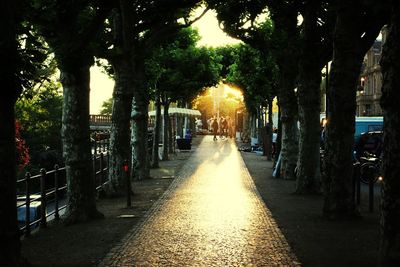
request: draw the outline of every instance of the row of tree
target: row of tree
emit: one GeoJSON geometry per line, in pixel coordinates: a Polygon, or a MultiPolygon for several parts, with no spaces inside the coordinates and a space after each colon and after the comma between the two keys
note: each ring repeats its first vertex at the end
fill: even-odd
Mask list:
{"type": "MultiPolygon", "coordinates": [[[[111,64],[110,71],[116,80],[113,94],[109,194],[117,194],[124,185],[121,176],[123,161],[130,159],[133,174],[139,179],[145,179],[149,172],[147,141],[148,103],[152,97],[159,108],[162,104],[167,111],[170,101],[188,101],[206,85],[215,84],[218,79],[218,61],[208,60],[218,56],[209,50],[195,48],[195,33],[185,29],[196,20],[191,18],[191,12],[204,2],[217,11],[220,23],[226,32],[250,45],[253,49],[245,46],[230,64],[225,64],[222,70],[231,80],[244,88],[248,107],[255,107],[277,94],[281,111],[282,133],[283,178],[293,179],[294,169],[298,165],[297,193],[316,193],[320,189],[319,142],[319,97],[322,67],[332,58],[332,68],[329,79],[328,94],[327,163],[323,189],[325,195],[324,214],[331,218],[356,215],[357,211],[350,194],[352,170],[351,156],[354,128],[355,90],[363,56],[374,40],[384,24],[389,24],[389,33],[382,62],[384,77],[382,104],[385,114],[384,187],[382,213],[381,265],[399,259],[399,235],[396,227],[399,222],[399,182],[396,178],[400,172],[397,162],[400,156],[398,146],[399,112],[396,103],[400,96],[396,89],[396,74],[400,73],[396,63],[399,56],[398,44],[399,10],[395,2],[387,0],[376,3],[360,0],[350,3],[346,1],[253,1],[204,1],[188,0],[142,1],[121,0],[113,2],[101,0],[52,1],[48,0],[20,1],[4,0],[0,7],[1,36],[0,55],[4,68],[0,77],[0,83],[5,89],[0,102],[0,155],[15,155],[15,122],[14,105],[23,88],[31,88],[30,82],[37,76],[38,62],[43,62],[44,51],[30,48],[31,37],[39,36],[45,41],[35,44],[54,54],[63,89],[62,142],[68,182],[68,205],[65,222],[69,224],[102,217],[96,208],[94,189],[90,164],[91,158],[89,132],[89,69],[94,63],[95,57],[105,59],[111,64]],[[299,143],[297,139],[297,119],[301,123],[299,143]],[[298,23],[298,14],[303,16],[303,23],[298,23]],[[297,98],[294,91],[298,87],[297,98]]],[[[16,164],[14,158],[1,156],[0,161],[0,190],[5,193],[0,196],[0,237],[9,245],[1,252],[0,262],[17,264],[20,246],[15,204],[15,176],[16,164]]]]}
{"type": "Polygon", "coordinates": [[[91,163],[91,156],[89,132],[89,97],[90,67],[95,63],[95,57],[106,59],[111,65],[111,71],[116,81],[113,96],[113,119],[112,124],[109,193],[117,193],[121,184],[120,172],[124,161],[130,158],[137,179],[145,179],[148,175],[148,166],[147,141],[147,109],[152,90],[156,99],[162,97],[164,106],[178,98],[177,90],[182,90],[178,97],[182,101],[187,100],[199,89],[217,82],[219,66],[213,58],[213,54],[208,49],[195,49],[195,32],[188,30],[184,34],[181,30],[191,25],[196,19],[190,20],[192,11],[200,5],[202,1],[187,0],[155,1],[137,1],[123,0],[112,2],[99,0],[55,1],[42,0],[32,1],[15,1],[7,0],[1,2],[1,59],[4,66],[0,81],[4,94],[0,101],[1,110],[0,115],[0,150],[2,156],[0,160],[1,179],[0,190],[5,193],[1,195],[0,202],[1,225],[0,232],[1,240],[8,245],[0,254],[0,262],[9,265],[17,265],[20,251],[19,230],[16,221],[16,164],[15,157],[7,157],[2,155],[15,155],[15,118],[14,105],[24,88],[31,88],[48,54],[52,54],[60,73],[60,79],[63,89],[62,121],[61,132],[63,148],[63,156],[66,168],[68,198],[65,223],[69,224],[103,217],[96,207],[91,168],[87,168],[91,163]],[[185,68],[181,66],[180,72],[171,73],[170,69],[176,69],[176,63],[186,60],[185,68]],[[156,57],[163,57],[164,63],[159,65],[150,62],[159,61],[156,57]],[[174,46],[174,54],[165,46],[174,46]],[[179,79],[179,88],[173,88],[179,79]],[[42,40],[35,44],[27,41],[42,40]]]}
{"type": "Polygon", "coordinates": [[[384,84],[382,90],[381,105],[384,111],[385,129],[384,138],[383,177],[380,254],[379,265],[386,266],[400,261],[400,234],[398,228],[400,221],[400,181],[398,177],[400,170],[398,163],[400,156],[399,149],[399,108],[395,104],[399,99],[398,82],[395,77],[399,74],[399,48],[395,44],[399,39],[399,5],[394,1],[370,1],[366,0],[348,1],[318,1],[314,0],[300,1],[293,0],[287,1],[252,0],[244,1],[222,1],[206,0],[210,7],[217,10],[219,22],[225,31],[232,36],[241,40],[256,49],[266,57],[273,57],[279,71],[276,84],[282,127],[282,176],[286,179],[297,179],[296,192],[300,194],[320,193],[321,183],[324,196],[323,214],[332,219],[354,217],[359,215],[351,193],[351,184],[353,172],[352,162],[356,88],[364,55],[371,46],[385,24],[388,28],[388,37],[384,48],[381,62],[384,84]],[[319,150],[320,138],[320,89],[322,68],[332,60],[328,81],[327,96],[328,121],[326,135],[325,175],[321,179],[319,150]],[[297,121],[300,121],[300,132],[297,134],[297,121]],[[297,177],[293,174],[297,165],[297,177]]]}

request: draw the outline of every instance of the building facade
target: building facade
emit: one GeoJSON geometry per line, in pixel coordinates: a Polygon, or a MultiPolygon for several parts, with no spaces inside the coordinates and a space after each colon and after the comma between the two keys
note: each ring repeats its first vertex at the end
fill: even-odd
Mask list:
{"type": "Polygon", "coordinates": [[[382,110],[380,106],[381,91],[382,83],[382,77],[381,68],[379,64],[380,59],[382,54],[382,47],[385,41],[386,37],[386,28],[383,28],[382,33],[382,40],[376,40],[373,45],[366,54],[364,58],[364,61],[360,77],[360,83],[357,92],[356,102],[357,104],[356,115],[361,117],[366,116],[382,116],[382,110]]]}

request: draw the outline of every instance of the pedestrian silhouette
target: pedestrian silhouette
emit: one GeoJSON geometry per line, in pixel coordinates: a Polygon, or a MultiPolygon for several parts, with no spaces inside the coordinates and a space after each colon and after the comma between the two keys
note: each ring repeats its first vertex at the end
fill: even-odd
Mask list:
{"type": "Polygon", "coordinates": [[[219,127],[218,122],[216,118],[214,118],[212,124],[211,124],[213,132],[214,137],[213,139],[214,141],[217,140],[218,128],[219,127]]]}

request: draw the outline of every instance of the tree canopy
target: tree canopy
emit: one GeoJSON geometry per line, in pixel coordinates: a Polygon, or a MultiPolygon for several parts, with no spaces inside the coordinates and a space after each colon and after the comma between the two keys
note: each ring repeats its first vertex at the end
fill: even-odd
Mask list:
{"type": "Polygon", "coordinates": [[[181,30],[177,38],[174,42],[158,48],[153,55],[152,59],[147,63],[149,76],[155,77],[154,73],[157,72],[159,77],[156,81],[157,85],[162,92],[166,92],[169,96],[171,101],[183,101],[188,102],[198,95],[205,88],[216,84],[220,80],[219,72],[221,67],[218,62],[219,58],[213,49],[202,47],[196,47],[196,43],[199,39],[198,33],[191,28],[187,28],[181,30]]]}

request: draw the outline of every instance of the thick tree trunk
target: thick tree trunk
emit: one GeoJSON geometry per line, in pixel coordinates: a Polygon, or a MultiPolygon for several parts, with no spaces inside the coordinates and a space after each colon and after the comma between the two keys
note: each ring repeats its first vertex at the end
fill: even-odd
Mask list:
{"type": "Polygon", "coordinates": [[[161,116],[161,105],[160,96],[158,90],[156,90],[155,97],[155,106],[156,110],[155,115],[155,123],[153,136],[152,163],[152,168],[159,168],[159,145],[160,139],[161,121],[162,117],[161,116]]]}
{"type": "Polygon", "coordinates": [[[16,36],[15,5],[14,1],[2,1],[0,5],[0,33],[1,37],[0,48],[0,61],[5,68],[3,66],[0,78],[0,86],[2,93],[0,100],[0,193],[0,238],[3,249],[0,250],[0,263],[6,266],[18,266],[18,261],[20,261],[20,252],[21,246],[17,221],[16,198],[16,161],[15,130],[15,117],[14,108],[15,102],[20,93],[21,88],[16,79],[18,57],[17,50],[16,36]]]}
{"type": "Polygon", "coordinates": [[[383,81],[381,104],[384,111],[384,119],[385,127],[384,131],[383,180],[381,208],[381,229],[379,261],[379,266],[400,266],[400,234],[399,230],[400,224],[400,144],[400,89],[400,82],[399,78],[400,72],[400,45],[400,9],[398,5],[393,5],[392,18],[386,43],[384,47],[381,65],[382,65],[383,81]]]}
{"type": "MultiPolygon", "coordinates": [[[[15,116],[14,112],[15,96],[8,97],[3,95],[0,101],[0,154],[2,155],[0,158],[0,188],[1,192],[0,201],[0,239],[2,243],[6,244],[0,251],[0,262],[8,266],[17,266],[17,262],[20,254],[20,239],[17,221],[16,200],[16,161],[15,130],[15,116]]],[[[3,90],[8,90],[15,89],[15,86],[11,87],[6,87],[14,77],[7,75],[10,80],[6,81],[3,77],[0,78],[1,84],[5,86],[3,90]]]]}
{"type": "Polygon", "coordinates": [[[65,222],[68,224],[104,217],[96,208],[95,195],[95,188],[92,170],[91,153],[89,133],[89,82],[90,80],[89,65],[76,65],[75,68],[63,69],[61,66],[61,80],[63,87],[63,95],[64,99],[63,106],[62,127],[61,131],[63,144],[63,154],[65,161],[68,197],[65,218],[65,222]]]}
{"type": "Polygon", "coordinates": [[[295,168],[297,163],[298,149],[297,137],[298,133],[297,126],[297,107],[296,98],[294,92],[294,79],[295,75],[289,70],[288,75],[282,74],[281,89],[279,93],[280,105],[282,129],[281,150],[280,149],[281,157],[281,177],[284,179],[295,179],[295,174],[294,176],[295,168]]]}
{"type": "Polygon", "coordinates": [[[130,119],[132,104],[132,94],[133,90],[132,85],[132,68],[128,59],[121,59],[114,62],[115,83],[113,95],[112,118],[110,140],[109,170],[108,177],[109,186],[106,193],[112,195],[125,193],[126,180],[124,179],[123,166],[125,161],[129,162],[131,158],[130,137],[130,119]]]}
{"type": "Polygon", "coordinates": [[[131,176],[137,180],[141,180],[150,178],[150,165],[148,136],[148,114],[149,96],[145,72],[144,51],[138,48],[135,52],[135,56],[132,62],[134,65],[133,79],[135,83],[133,93],[131,120],[131,135],[132,157],[132,171],[131,176]]]}
{"type": "Polygon", "coordinates": [[[170,102],[166,99],[164,99],[164,109],[163,120],[164,124],[163,131],[163,160],[169,160],[169,135],[170,119],[168,111],[170,102]]]}
{"type": "Polygon", "coordinates": [[[132,120],[131,127],[131,134],[132,156],[132,177],[138,180],[148,179],[150,176],[149,155],[148,150],[148,101],[146,97],[147,91],[145,92],[136,92],[132,102],[132,112],[131,116],[132,120]]]}
{"type": "Polygon", "coordinates": [[[110,152],[108,178],[109,185],[107,188],[107,195],[118,195],[125,194],[126,190],[126,179],[124,179],[123,166],[126,162],[130,163],[131,158],[130,137],[130,118],[131,114],[134,85],[133,80],[133,64],[131,60],[131,55],[133,44],[133,40],[131,35],[133,24],[132,26],[131,15],[129,5],[127,0],[122,0],[119,2],[120,8],[115,10],[112,17],[114,43],[115,47],[111,61],[114,70],[115,78],[115,82],[113,96],[112,117],[110,139],[110,152]]]}
{"type": "Polygon", "coordinates": [[[282,130],[280,151],[281,157],[281,177],[285,179],[295,179],[294,173],[297,162],[298,150],[297,109],[297,102],[294,90],[296,78],[298,73],[298,56],[299,58],[298,45],[297,15],[297,11],[288,5],[283,5],[282,10],[271,10],[272,17],[276,25],[276,38],[281,39],[282,45],[277,52],[278,56],[278,63],[280,71],[280,77],[278,94],[280,110],[281,126],[282,130]]]}
{"type": "Polygon", "coordinates": [[[356,103],[356,87],[361,67],[363,56],[360,46],[357,24],[354,20],[354,10],[351,8],[344,8],[338,13],[334,36],[334,55],[329,79],[330,83],[328,89],[327,95],[329,104],[327,118],[328,119],[326,137],[327,139],[325,153],[325,176],[323,181],[324,193],[325,197],[323,211],[325,216],[329,218],[352,217],[358,214],[352,197],[352,155],[354,139],[354,131],[356,103]]]}
{"type": "Polygon", "coordinates": [[[298,89],[299,118],[300,124],[299,147],[299,156],[297,166],[297,170],[296,193],[303,194],[311,194],[320,192],[320,120],[320,92],[321,74],[320,59],[317,51],[319,51],[319,35],[317,29],[317,16],[316,12],[320,2],[314,0],[314,3],[308,3],[306,12],[304,16],[303,46],[299,64],[299,71],[300,81],[298,89]]]}

